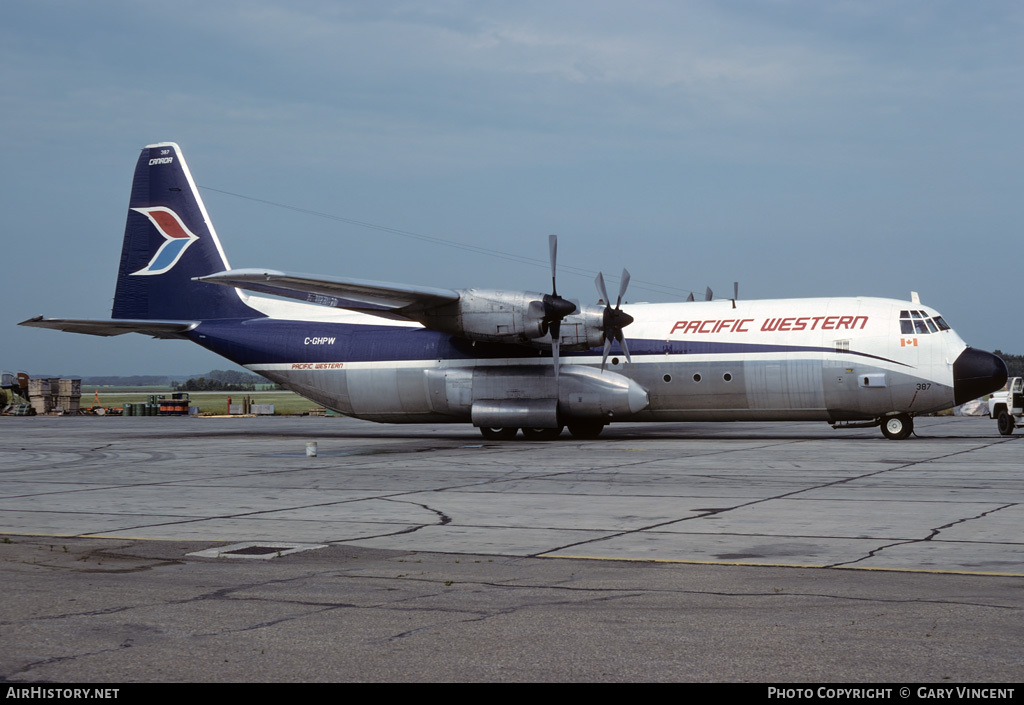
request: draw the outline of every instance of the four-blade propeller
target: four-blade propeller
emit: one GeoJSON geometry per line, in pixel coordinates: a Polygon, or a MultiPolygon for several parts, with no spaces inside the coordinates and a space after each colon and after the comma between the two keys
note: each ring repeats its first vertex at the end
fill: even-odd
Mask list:
{"type": "Polygon", "coordinates": [[[549,237],[549,247],[552,281],[552,294],[544,295],[542,301],[543,313],[541,323],[541,333],[550,333],[555,378],[557,382],[559,368],[560,326],[562,319],[575,312],[577,308],[574,303],[563,298],[557,294],[556,279],[557,245],[557,236],[552,233],[549,237]]]}
{"type": "Polygon", "coordinates": [[[628,362],[632,362],[630,356],[623,332],[623,328],[633,322],[634,318],[621,310],[621,303],[630,279],[629,271],[623,269],[617,301],[614,310],[611,306],[604,282],[603,274],[599,273],[595,281],[599,294],[606,304],[603,314],[602,328],[605,340],[602,361],[602,370],[604,369],[606,360],[611,348],[613,339],[618,341],[628,362]]]}

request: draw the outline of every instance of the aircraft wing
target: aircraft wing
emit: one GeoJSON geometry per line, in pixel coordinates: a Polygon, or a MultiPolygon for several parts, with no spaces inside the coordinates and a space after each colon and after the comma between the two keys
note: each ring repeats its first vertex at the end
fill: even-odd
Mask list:
{"type": "Polygon", "coordinates": [[[410,319],[410,314],[456,302],[461,298],[457,291],[451,290],[347,278],[321,277],[259,269],[235,269],[195,278],[199,281],[237,287],[242,289],[390,318],[410,319]]]}
{"type": "Polygon", "coordinates": [[[171,321],[128,319],[56,319],[37,316],[18,324],[25,326],[43,328],[108,337],[134,332],[150,335],[155,338],[170,339],[185,338],[184,334],[198,325],[198,321],[171,321]]]}

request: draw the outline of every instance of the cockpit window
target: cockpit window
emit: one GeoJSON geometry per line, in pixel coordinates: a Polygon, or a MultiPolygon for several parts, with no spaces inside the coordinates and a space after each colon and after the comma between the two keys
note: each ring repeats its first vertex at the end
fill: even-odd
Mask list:
{"type": "Polygon", "coordinates": [[[950,330],[950,326],[943,320],[941,316],[929,317],[926,312],[918,310],[912,311],[903,309],[900,313],[900,329],[902,334],[924,334],[937,333],[941,331],[950,330]]]}

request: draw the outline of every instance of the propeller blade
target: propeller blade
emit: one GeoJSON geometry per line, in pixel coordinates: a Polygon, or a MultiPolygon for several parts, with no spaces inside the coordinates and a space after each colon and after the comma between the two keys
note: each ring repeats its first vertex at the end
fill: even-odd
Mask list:
{"type": "Polygon", "coordinates": [[[560,321],[556,321],[551,324],[550,329],[552,344],[552,352],[554,375],[555,380],[557,383],[559,372],[560,346],[560,321]]]}
{"type": "Polygon", "coordinates": [[[551,267],[552,283],[552,295],[557,297],[557,292],[555,283],[556,275],[557,245],[557,236],[554,234],[549,234],[549,251],[551,267]]]}
{"type": "Polygon", "coordinates": [[[688,302],[694,302],[695,300],[693,292],[690,292],[686,300],[688,302]]]}
{"type": "Polygon", "coordinates": [[[610,303],[605,286],[603,275],[600,271],[595,280],[596,286],[601,299],[606,305],[610,305],[610,303]]]}
{"type": "Polygon", "coordinates": [[[613,340],[618,341],[625,357],[627,362],[631,364],[631,358],[625,338],[621,329],[617,329],[613,335],[606,336],[603,350],[602,363],[601,367],[602,371],[605,370],[607,358],[611,350],[613,340]]]}
{"type": "Polygon", "coordinates": [[[625,338],[620,328],[617,339],[621,346],[624,353],[626,359],[628,363],[631,363],[631,358],[625,338]]]}
{"type": "Polygon", "coordinates": [[[627,287],[630,280],[630,273],[624,268],[622,272],[620,283],[619,293],[617,301],[616,308],[619,308],[627,287]]]}
{"type": "Polygon", "coordinates": [[[705,301],[711,301],[713,298],[713,292],[711,288],[707,286],[705,294],[705,301]]]}
{"type": "Polygon", "coordinates": [[[738,282],[734,282],[734,295],[733,299],[735,300],[738,299],[738,282]]]}

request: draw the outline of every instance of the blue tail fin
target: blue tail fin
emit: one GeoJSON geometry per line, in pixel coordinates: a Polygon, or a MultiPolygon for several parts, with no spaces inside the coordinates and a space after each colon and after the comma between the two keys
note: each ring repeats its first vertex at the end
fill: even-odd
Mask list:
{"type": "Polygon", "coordinates": [[[177,144],[161,143],[144,147],[135,170],[111,318],[173,320],[199,320],[229,318],[246,318],[261,315],[244,304],[238,290],[194,282],[192,278],[226,270],[229,266],[192,176],[177,144]]]}

